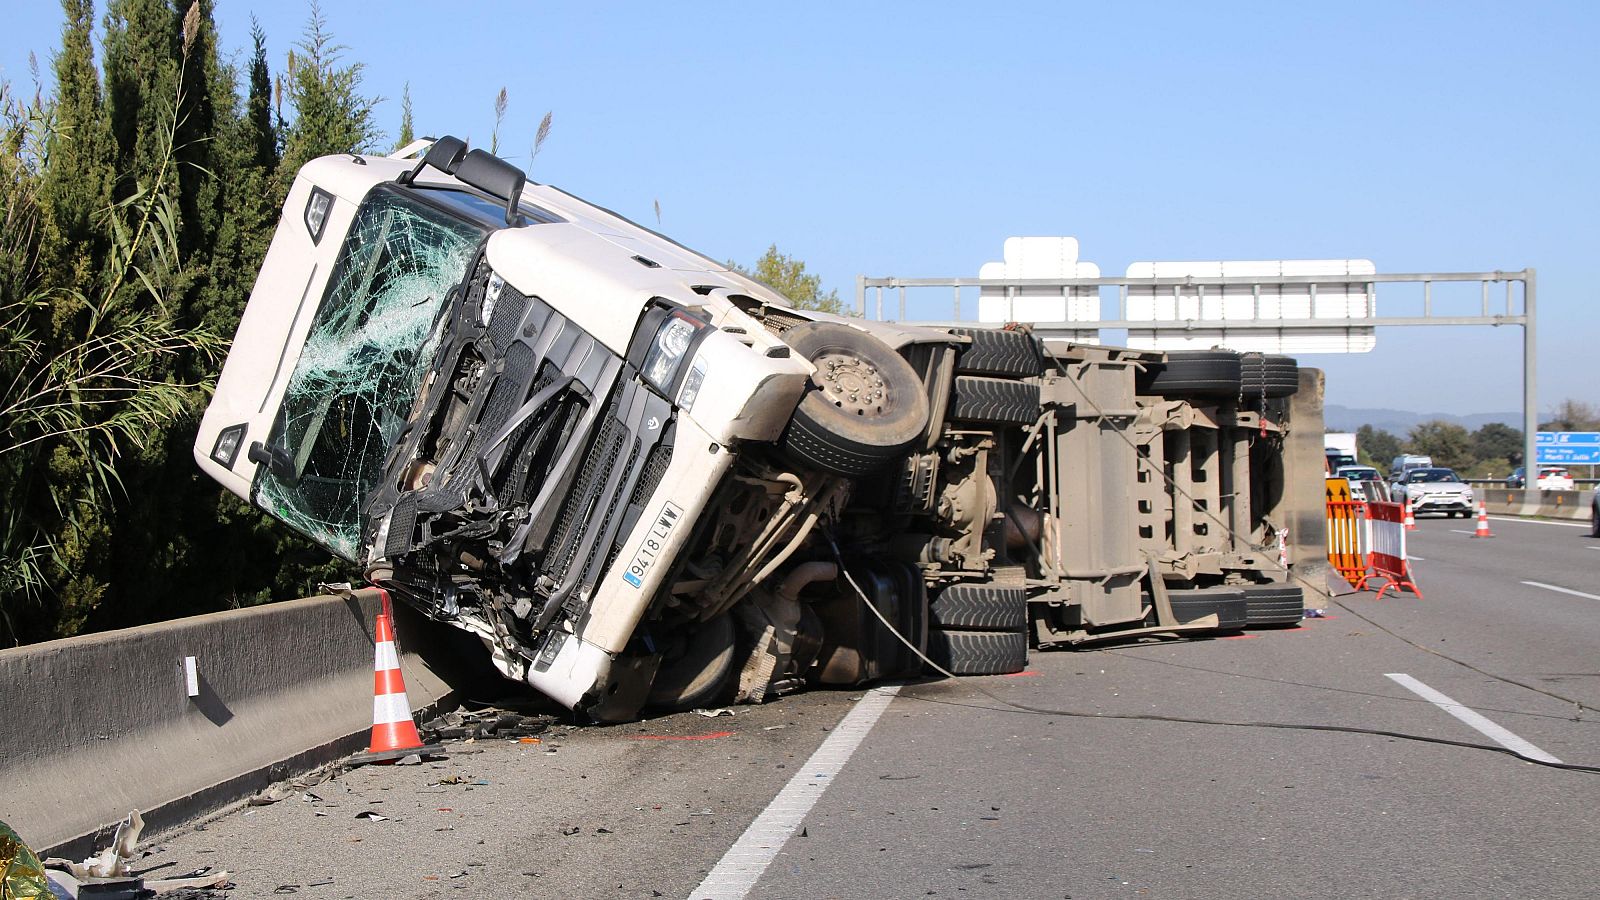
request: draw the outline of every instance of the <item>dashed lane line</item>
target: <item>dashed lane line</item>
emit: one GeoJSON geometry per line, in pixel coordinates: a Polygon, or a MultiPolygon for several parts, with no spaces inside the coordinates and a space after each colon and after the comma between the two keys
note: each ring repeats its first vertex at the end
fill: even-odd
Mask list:
{"type": "Polygon", "coordinates": [[[1495,521],[1512,522],[1565,527],[1586,528],[1592,527],[1588,523],[1576,522],[1564,522],[1541,520],[1518,517],[1490,515],[1489,519],[1495,521]]]}
{"type": "Polygon", "coordinates": [[[1560,760],[1478,713],[1405,673],[1387,673],[1385,676],[1437,706],[1445,712],[1471,727],[1502,746],[1526,757],[1552,763],[1560,763],[1560,760]]]}
{"type": "Polygon", "coordinates": [[[1521,581],[1522,584],[1535,587],[1585,598],[1593,600],[1600,601],[1600,595],[1592,594],[1558,586],[1532,581],[1521,581]]]}
{"type": "Polygon", "coordinates": [[[867,691],[799,771],[756,818],[694,891],[689,894],[690,900],[739,900],[748,894],[790,837],[798,831],[805,817],[845,765],[899,691],[899,686],[886,686],[867,691]]]}

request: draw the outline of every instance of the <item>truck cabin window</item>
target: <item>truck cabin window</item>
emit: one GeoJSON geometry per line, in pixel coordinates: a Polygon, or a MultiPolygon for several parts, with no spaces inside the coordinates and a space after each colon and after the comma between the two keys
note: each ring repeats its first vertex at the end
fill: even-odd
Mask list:
{"type": "Polygon", "coordinates": [[[490,226],[418,201],[416,192],[381,184],[365,198],[339,251],[327,287],[285,391],[270,439],[291,461],[292,472],[275,473],[260,465],[254,488],[257,505],[340,556],[353,561],[359,556],[363,503],[381,475],[385,456],[407,418],[438,341],[435,324],[450,288],[459,283],[475,249],[490,226]]]}

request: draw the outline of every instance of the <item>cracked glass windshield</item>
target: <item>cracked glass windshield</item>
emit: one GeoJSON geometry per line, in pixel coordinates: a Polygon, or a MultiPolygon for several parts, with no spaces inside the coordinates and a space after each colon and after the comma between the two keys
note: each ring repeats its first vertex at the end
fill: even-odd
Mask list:
{"type": "Polygon", "coordinates": [[[261,467],[256,483],[256,502],[265,510],[345,559],[355,561],[359,553],[362,505],[381,474],[385,455],[405,422],[439,339],[433,325],[449,290],[458,282],[486,228],[420,203],[403,190],[380,185],[364,201],[339,252],[328,287],[286,389],[271,439],[281,464],[261,467]]]}

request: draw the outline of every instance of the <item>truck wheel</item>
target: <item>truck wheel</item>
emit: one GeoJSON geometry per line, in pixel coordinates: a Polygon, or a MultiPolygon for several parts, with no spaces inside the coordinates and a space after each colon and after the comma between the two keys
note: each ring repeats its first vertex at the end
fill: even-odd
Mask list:
{"type": "Polygon", "coordinates": [[[1166,363],[1152,364],[1136,374],[1136,393],[1143,396],[1204,397],[1232,398],[1239,396],[1241,383],[1241,365],[1239,355],[1230,351],[1175,351],[1169,353],[1166,363]]]}
{"type": "Polygon", "coordinates": [[[1292,357],[1251,353],[1241,357],[1241,377],[1240,392],[1245,399],[1261,397],[1278,398],[1290,396],[1298,391],[1298,363],[1292,357]]]}
{"type": "Polygon", "coordinates": [[[944,630],[935,628],[928,632],[927,655],[935,663],[955,675],[976,675],[1009,674],[1021,671],[1026,667],[1027,647],[1027,635],[1022,632],[944,630]]]}
{"type": "Polygon", "coordinates": [[[1030,425],[1038,419],[1040,408],[1040,394],[1038,385],[1013,380],[967,376],[957,376],[954,381],[954,393],[949,418],[957,421],[1014,425],[1030,425]]]}
{"type": "Polygon", "coordinates": [[[818,367],[810,388],[799,404],[780,442],[784,450],[800,463],[849,477],[869,473],[902,453],[925,432],[929,418],[928,400],[919,376],[906,360],[870,335],[833,323],[804,323],[784,332],[784,339],[791,349],[818,367]]]}
{"type": "Polygon", "coordinates": [[[1247,627],[1256,627],[1299,624],[1303,618],[1304,606],[1303,592],[1300,587],[1280,583],[1276,584],[1243,586],[1247,610],[1247,627]]]}
{"type": "Polygon", "coordinates": [[[1037,338],[1025,332],[982,328],[952,328],[950,333],[970,337],[971,343],[959,349],[954,371],[961,374],[992,375],[1016,377],[1037,377],[1042,373],[1044,366],[1041,345],[1037,338]]]}
{"type": "Polygon", "coordinates": [[[666,711],[677,712],[720,703],[731,691],[737,671],[735,660],[737,643],[735,626],[731,616],[724,614],[714,618],[685,635],[672,647],[664,651],[662,660],[647,697],[647,705],[666,711]]]}
{"type": "Polygon", "coordinates": [[[1600,503],[1596,503],[1592,508],[1591,515],[1591,537],[1600,538],[1600,503]]]}
{"type": "Polygon", "coordinates": [[[1185,624],[1215,613],[1218,618],[1217,632],[1236,632],[1242,630],[1248,622],[1248,607],[1244,592],[1240,588],[1226,587],[1215,587],[1195,590],[1168,590],[1169,601],[1174,615],[1178,622],[1185,624]]]}
{"type": "Polygon", "coordinates": [[[1026,632],[1028,617],[1026,595],[1022,589],[998,587],[981,584],[957,584],[946,588],[931,602],[929,610],[930,623],[933,627],[983,631],[1026,632]]]}

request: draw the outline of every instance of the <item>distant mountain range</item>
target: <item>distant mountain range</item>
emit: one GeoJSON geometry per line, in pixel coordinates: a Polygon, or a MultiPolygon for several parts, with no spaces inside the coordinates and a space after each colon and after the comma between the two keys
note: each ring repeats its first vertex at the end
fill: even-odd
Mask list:
{"type": "Polygon", "coordinates": [[[1499,422],[1520,430],[1522,426],[1522,415],[1520,411],[1458,415],[1443,413],[1420,413],[1399,409],[1349,407],[1326,403],[1324,414],[1326,430],[1354,432],[1363,424],[1386,431],[1404,438],[1412,427],[1425,421],[1442,420],[1461,425],[1473,432],[1489,422],[1499,422]]]}

